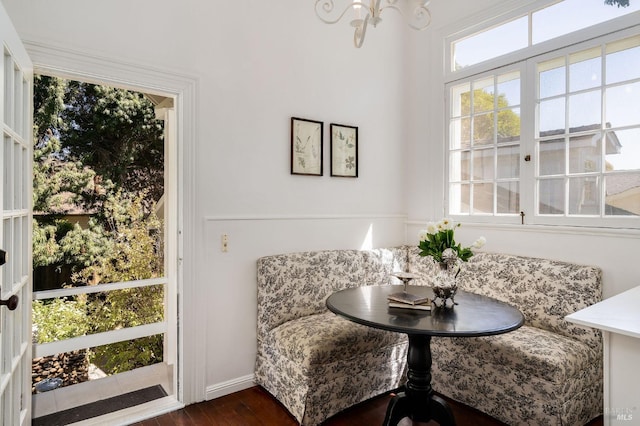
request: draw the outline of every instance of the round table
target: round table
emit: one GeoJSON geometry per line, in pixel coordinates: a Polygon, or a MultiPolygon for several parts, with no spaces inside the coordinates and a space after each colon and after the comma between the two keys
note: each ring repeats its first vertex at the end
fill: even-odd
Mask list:
{"type": "MultiPolygon", "coordinates": [[[[431,384],[431,355],[430,342],[432,336],[454,337],[467,337],[495,335],[515,330],[523,324],[525,318],[517,308],[492,298],[459,290],[455,297],[456,305],[444,307],[432,307],[431,311],[388,307],[387,296],[392,293],[403,292],[404,286],[389,285],[379,286],[374,285],[353,288],[335,292],[327,299],[326,304],[329,310],[354,322],[371,327],[396,332],[407,333],[409,342],[407,358],[408,374],[405,390],[394,397],[387,408],[384,425],[396,425],[401,419],[408,417],[415,421],[427,422],[432,419],[443,425],[455,425],[452,412],[446,401],[434,394],[431,384]]],[[[431,287],[419,286],[407,286],[407,293],[434,297],[431,287]]]]}

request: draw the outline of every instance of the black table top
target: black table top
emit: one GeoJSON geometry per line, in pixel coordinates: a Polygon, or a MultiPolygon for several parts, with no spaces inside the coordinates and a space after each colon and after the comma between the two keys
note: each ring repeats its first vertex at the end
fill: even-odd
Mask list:
{"type": "MultiPolygon", "coordinates": [[[[459,336],[464,337],[494,335],[508,332],[518,328],[524,323],[524,317],[518,309],[510,305],[492,298],[458,290],[454,300],[459,303],[452,308],[450,299],[447,307],[436,307],[432,305],[431,311],[388,307],[387,295],[402,291],[404,286],[391,285],[377,286],[373,285],[353,288],[336,292],[327,299],[326,304],[329,310],[354,322],[376,328],[403,333],[436,336],[459,336]]],[[[434,297],[430,287],[422,286],[408,286],[407,293],[434,297]]]]}

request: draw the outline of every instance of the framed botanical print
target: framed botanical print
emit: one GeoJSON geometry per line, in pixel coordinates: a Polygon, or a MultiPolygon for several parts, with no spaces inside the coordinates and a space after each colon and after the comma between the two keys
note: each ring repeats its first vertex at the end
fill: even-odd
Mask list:
{"type": "Polygon", "coordinates": [[[358,127],[356,127],[332,123],[330,126],[331,134],[331,176],[344,177],[358,177],[358,127]]]}
{"type": "Polygon", "coordinates": [[[291,174],[323,176],[323,122],[293,117],[291,119],[291,174]]]}

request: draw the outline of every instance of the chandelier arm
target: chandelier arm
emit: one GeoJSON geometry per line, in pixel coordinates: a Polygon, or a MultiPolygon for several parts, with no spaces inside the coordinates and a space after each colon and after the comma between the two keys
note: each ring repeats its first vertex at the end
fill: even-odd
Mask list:
{"type": "Polygon", "coordinates": [[[369,20],[370,20],[370,14],[367,14],[361,22],[355,27],[354,36],[354,45],[356,48],[360,48],[364,41],[369,20]]]}
{"type": "Polygon", "coordinates": [[[334,24],[341,20],[347,12],[357,6],[364,7],[366,11],[369,9],[369,5],[361,1],[351,3],[351,1],[338,16],[333,20],[328,18],[334,11],[335,5],[333,0],[316,0],[315,6],[316,16],[323,22],[327,24],[334,24]],[[326,16],[327,18],[323,17],[326,16]]]}
{"type": "MultiPolygon", "coordinates": [[[[431,21],[431,14],[428,8],[426,6],[431,2],[427,2],[425,5],[421,5],[414,8],[410,15],[412,20],[418,23],[408,22],[407,25],[414,30],[424,30],[430,25],[431,21]]],[[[396,0],[388,0],[388,4],[380,9],[380,13],[386,9],[392,9],[397,11],[402,17],[406,19],[406,14],[404,10],[396,5],[396,0]]]]}

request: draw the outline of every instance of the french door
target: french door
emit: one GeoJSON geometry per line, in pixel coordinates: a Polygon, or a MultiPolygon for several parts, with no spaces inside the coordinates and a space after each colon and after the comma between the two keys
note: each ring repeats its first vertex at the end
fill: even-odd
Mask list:
{"type": "Polygon", "coordinates": [[[2,147],[0,151],[0,202],[1,206],[0,247],[6,253],[5,262],[0,268],[0,299],[4,302],[0,307],[0,426],[28,425],[31,420],[31,254],[31,209],[32,129],[32,91],[33,69],[32,64],[4,8],[0,2],[0,47],[3,51],[0,69],[0,117],[2,137],[2,147]]]}

